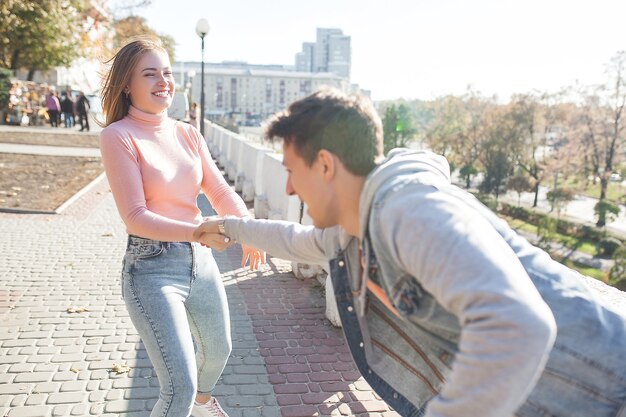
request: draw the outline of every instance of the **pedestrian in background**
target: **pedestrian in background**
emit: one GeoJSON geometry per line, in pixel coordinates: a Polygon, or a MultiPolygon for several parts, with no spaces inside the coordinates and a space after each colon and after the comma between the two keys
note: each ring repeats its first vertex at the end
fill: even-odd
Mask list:
{"type": "Polygon", "coordinates": [[[190,120],[189,123],[196,128],[199,128],[199,124],[200,110],[197,102],[193,102],[190,110],[189,115],[190,120]]]}
{"type": "Polygon", "coordinates": [[[50,91],[46,98],[46,106],[51,126],[52,127],[58,127],[59,121],[59,114],[61,107],[56,91],[50,91]]]}
{"type": "MultiPolygon", "coordinates": [[[[198,193],[202,190],[218,214],[245,217],[249,215],[244,202],[225,181],[212,159],[204,139],[198,130],[188,124],[170,119],[166,111],[172,102],[175,85],[169,58],[159,39],[139,38],[122,47],[109,62],[111,66],[104,82],[102,96],[105,126],[100,135],[102,159],[117,207],[129,234],[122,274],[122,294],[130,316],[145,346],[160,383],[160,394],[150,416],[172,417],[228,417],[211,393],[225,366],[231,350],[230,319],[224,286],[210,248],[201,246],[193,237],[193,232],[203,219],[197,204],[198,193]],[[197,351],[194,355],[194,341],[197,351]]],[[[243,246],[242,267],[249,259],[252,270],[264,261],[264,254],[255,249],[243,246]]],[[[222,238],[207,245],[223,249],[229,244],[222,238]]]]}
{"type": "Polygon", "coordinates": [[[76,102],[76,111],[77,111],[81,128],[80,130],[81,132],[85,130],[88,131],[90,130],[88,112],[90,108],[90,104],[88,99],[82,91],[81,91],[78,98],[76,102]]]}
{"type": "Polygon", "coordinates": [[[74,126],[74,101],[71,95],[71,91],[67,91],[64,96],[61,102],[61,110],[63,114],[65,128],[70,128],[74,126]]]}

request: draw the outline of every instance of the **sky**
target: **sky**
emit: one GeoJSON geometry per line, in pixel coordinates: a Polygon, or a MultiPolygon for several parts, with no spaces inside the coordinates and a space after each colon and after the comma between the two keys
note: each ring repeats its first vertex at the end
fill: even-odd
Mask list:
{"type": "Polygon", "coordinates": [[[212,27],[205,40],[205,62],[242,61],[254,64],[274,64],[293,65],[296,53],[301,51],[302,43],[316,41],[316,28],[338,28],[351,37],[352,57],[351,82],[371,92],[373,100],[404,99],[432,99],[446,94],[462,95],[469,87],[485,95],[497,95],[501,101],[508,101],[511,94],[534,91],[553,91],[577,83],[588,85],[603,82],[605,66],[618,51],[626,49],[626,0],[376,0],[220,0],[152,0],[152,5],[133,11],[147,19],[148,25],[158,32],[172,36],[176,41],[176,61],[201,61],[201,41],[194,31],[197,20],[205,17],[212,27]]]}

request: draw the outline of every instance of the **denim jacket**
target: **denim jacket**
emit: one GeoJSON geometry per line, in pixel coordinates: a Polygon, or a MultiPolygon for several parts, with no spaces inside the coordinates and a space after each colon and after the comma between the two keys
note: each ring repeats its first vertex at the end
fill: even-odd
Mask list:
{"type": "Polygon", "coordinates": [[[528,243],[468,193],[450,184],[447,164],[443,158],[427,152],[396,150],[367,178],[360,202],[361,240],[351,237],[338,227],[323,230],[281,221],[230,219],[225,222],[226,233],[240,242],[262,248],[274,256],[323,265],[330,271],[344,332],[354,359],[363,376],[384,400],[403,416],[452,417],[533,417],[537,416],[626,417],[626,362],[622,357],[626,349],[626,319],[602,303],[585,285],[583,279],[575,272],[552,260],[546,253],[528,243]],[[383,299],[368,289],[368,280],[383,289],[383,299]]]}

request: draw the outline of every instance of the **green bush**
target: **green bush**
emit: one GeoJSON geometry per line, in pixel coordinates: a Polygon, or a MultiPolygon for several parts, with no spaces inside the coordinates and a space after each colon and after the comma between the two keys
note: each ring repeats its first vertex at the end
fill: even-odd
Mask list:
{"type": "Polygon", "coordinates": [[[594,207],[594,212],[597,220],[596,225],[600,227],[605,227],[606,223],[614,220],[619,215],[620,209],[617,205],[609,201],[605,200],[599,200],[594,207]]]}
{"type": "Polygon", "coordinates": [[[621,290],[626,290],[626,246],[621,246],[616,249],[613,255],[614,264],[609,272],[609,284],[621,290]]]}
{"type": "Polygon", "coordinates": [[[609,257],[613,256],[616,251],[621,245],[621,241],[615,238],[611,237],[605,237],[598,241],[597,245],[598,249],[598,254],[601,256],[605,256],[609,257]]]}
{"type": "MultiPolygon", "coordinates": [[[[597,242],[606,237],[606,231],[596,227],[573,222],[566,220],[560,219],[556,225],[556,232],[580,239],[597,242]]],[[[506,203],[501,203],[499,213],[524,221],[531,224],[539,226],[545,223],[545,217],[552,218],[552,216],[537,212],[528,208],[514,206],[506,203]]]]}
{"type": "Polygon", "coordinates": [[[497,211],[497,204],[498,204],[495,199],[490,196],[490,195],[482,193],[476,193],[478,194],[474,194],[478,200],[482,202],[482,203],[490,209],[495,212],[497,211]]]}
{"type": "Polygon", "coordinates": [[[537,224],[537,234],[539,239],[536,245],[549,253],[552,249],[553,239],[552,235],[556,232],[557,226],[557,220],[547,216],[543,216],[545,217],[537,224]]]}
{"type": "Polygon", "coordinates": [[[0,111],[5,109],[8,103],[9,97],[9,93],[12,85],[11,81],[12,73],[10,70],[4,68],[0,68],[0,111]]]}

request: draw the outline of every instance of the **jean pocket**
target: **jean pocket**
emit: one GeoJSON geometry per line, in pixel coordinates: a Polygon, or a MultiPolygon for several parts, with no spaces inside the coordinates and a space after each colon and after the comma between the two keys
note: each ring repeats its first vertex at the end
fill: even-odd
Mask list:
{"type": "Polygon", "coordinates": [[[164,246],[162,242],[153,241],[153,242],[138,243],[128,246],[128,252],[136,259],[146,259],[155,257],[161,254],[164,250],[164,246]]]}

